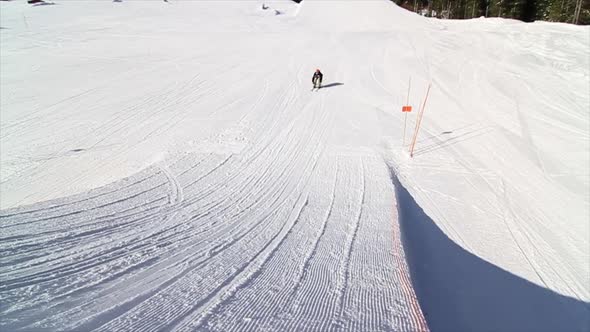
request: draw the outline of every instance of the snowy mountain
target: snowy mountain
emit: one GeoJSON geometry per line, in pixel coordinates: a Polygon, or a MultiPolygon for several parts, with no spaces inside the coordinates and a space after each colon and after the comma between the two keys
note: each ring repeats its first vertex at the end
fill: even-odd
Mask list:
{"type": "Polygon", "coordinates": [[[541,22],[525,23],[504,19],[436,20],[409,13],[387,0],[363,1],[242,1],[57,1],[51,6],[32,6],[23,1],[0,2],[0,329],[8,331],[86,330],[306,331],[589,331],[590,325],[590,27],[541,22]],[[424,113],[412,158],[408,152],[418,113],[424,113]],[[323,72],[323,88],[312,92],[311,76],[317,67],[323,72]],[[400,110],[408,101],[414,110],[407,115],[400,110]]]}

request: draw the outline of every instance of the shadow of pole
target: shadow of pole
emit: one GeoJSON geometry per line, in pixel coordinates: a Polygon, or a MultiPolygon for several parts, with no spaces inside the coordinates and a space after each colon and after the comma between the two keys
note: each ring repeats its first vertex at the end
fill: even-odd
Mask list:
{"type": "Polygon", "coordinates": [[[414,152],[414,156],[416,156],[424,154],[444,148],[448,147],[461,142],[484,135],[494,130],[490,128],[482,128],[477,130],[472,131],[453,137],[449,138],[445,140],[441,140],[426,146],[418,149],[414,152]]]}
{"type": "Polygon", "coordinates": [[[401,185],[391,167],[391,176],[396,192],[403,243],[411,273],[412,282],[431,331],[447,331],[451,332],[474,331],[529,332],[582,331],[590,331],[590,304],[570,297],[564,296],[530,282],[496,266],[463,249],[444,234],[415,201],[406,189],[401,185]]]}

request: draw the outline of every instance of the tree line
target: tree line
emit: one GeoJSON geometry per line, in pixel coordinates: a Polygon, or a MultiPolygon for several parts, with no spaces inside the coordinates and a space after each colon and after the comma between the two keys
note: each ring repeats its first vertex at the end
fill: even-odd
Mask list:
{"type": "Polygon", "coordinates": [[[427,16],[452,19],[466,19],[484,16],[487,17],[498,17],[516,19],[528,22],[539,20],[557,22],[561,22],[585,25],[590,24],[590,0],[392,0],[398,5],[407,9],[421,14],[427,16]]]}

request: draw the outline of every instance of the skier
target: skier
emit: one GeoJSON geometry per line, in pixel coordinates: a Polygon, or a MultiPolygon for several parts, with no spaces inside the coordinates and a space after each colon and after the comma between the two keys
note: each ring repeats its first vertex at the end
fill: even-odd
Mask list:
{"type": "Polygon", "coordinates": [[[317,88],[317,89],[321,88],[322,81],[323,77],[323,75],[319,69],[316,69],[316,70],[312,78],[313,88],[317,88]]]}

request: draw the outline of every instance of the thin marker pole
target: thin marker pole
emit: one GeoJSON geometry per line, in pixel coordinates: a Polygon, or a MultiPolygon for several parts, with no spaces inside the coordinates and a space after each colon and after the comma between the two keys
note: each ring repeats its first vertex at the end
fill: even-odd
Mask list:
{"type": "MultiPolygon", "coordinates": [[[[403,138],[403,142],[402,147],[406,146],[405,145],[406,129],[407,122],[407,118],[408,112],[404,112],[405,114],[404,127],[403,138]]],[[[411,77],[410,75],[409,81],[407,99],[406,106],[410,105],[409,104],[409,98],[411,83],[411,77]]]]}
{"type": "Polygon", "coordinates": [[[406,105],[409,105],[409,98],[411,83],[411,75],[409,78],[408,92],[407,96],[407,100],[406,105]]]}

